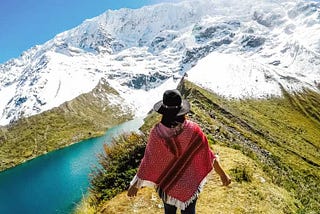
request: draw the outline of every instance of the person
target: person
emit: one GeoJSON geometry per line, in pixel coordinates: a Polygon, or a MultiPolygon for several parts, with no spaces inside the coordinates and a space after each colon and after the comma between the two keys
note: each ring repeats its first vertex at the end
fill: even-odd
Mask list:
{"type": "Polygon", "coordinates": [[[217,156],[211,151],[206,137],[197,123],[190,120],[186,119],[186,115],[190,110],[190,104],[187,100],[183,99],[180,92],[177,89],[164,91],[163,99],[155,104],[153,109],[162,115],[161,121],[152,128],[149,136],[144,155],[139,166],[137,173],[132,180],[127,195],[130,197],[136,196],[140,187],[147,186],[154,186],[156,189],[164,204],[164,208],[165,214],[175,214],[178,207],[182,214],[194,214],[198,196],[206,180],[207,175],[214,169],[219,175],[224,186],[231,184],[231,179],[221,166],[217,156]]]}

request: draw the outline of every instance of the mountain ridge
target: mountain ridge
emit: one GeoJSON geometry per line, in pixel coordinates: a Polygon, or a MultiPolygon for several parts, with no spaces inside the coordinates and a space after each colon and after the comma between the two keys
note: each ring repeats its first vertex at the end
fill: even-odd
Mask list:
{"type": "MultiPolygon", "coordinates": [[[[115,11],[108,11],[99,16],[86,21],[81,25],[57,35],[56,37],[42,45],[38,45],[23,53],[19,59],[14,59],[0,65],[0,96],[3,101],[0,105],[1,118],[0,124],[5,125],[17,120],[22,117],[27,117],[55,107],[93,89],[101,78],[105,78],[132,107],[136,114],[145,115],[156,101],[161,99],[159,85],[163,88],[174,87],[179,83],[171,80],[172,76],[176,79],[181,77],[212,52],[237,55],[244,59],[243,66],[246,62],[259,63],[265,68],[257,72],[268,75],[269,71],[277,70],[279,78],[289,87],[293,84],[319,89],[320,79],[318,69],[320,63],[319,44],[317,37],[320,27],[318,18],[319,14],[319,2],[269,1],[258,2],[252,1],[245,3],[241,1],[207,1],[185,1],[174,4],[163,4],[148,6],[138,9],[122,9],[115,11]],[[129,98],[135,96],[146,96],[152,89],[156,95],[151,98],[146,108],[144,103],[129,98]],[[230,11],[230,5],[239,10],[230,11]]],[[[298,89],[293,87],[293,91],[298,89]]]]}
{"type": "Polygon", "coordinates": [[[0,172],[52,151],[62,148],[89,138],[100,136],[104,134],[106,130],[114,126],[129,120],[133,118],[133,113],[128,106],[124,105],[123,97],[122,99],[116,90],[109,86],[103,78],[96,87],[92,91],[81,95],[70,101],[65,102],[59,106],[36,115],[21,119],[9,125],[0,127],[0,172]]]}

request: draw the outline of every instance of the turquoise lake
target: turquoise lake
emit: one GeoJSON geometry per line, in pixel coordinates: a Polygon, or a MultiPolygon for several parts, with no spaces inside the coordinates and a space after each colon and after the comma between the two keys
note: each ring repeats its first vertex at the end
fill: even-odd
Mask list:
{"type": "Polygon", "coordinates": [[[13,168],[0,173],[0,214],[33,214],[70,213],[86,193],[89,185],[89,175],[93,166],[97,166],[97,154],[102,153],[103,145],[110,143],[112,138],[119,134],[124,132],[135,131],[143,124],[143,120],[139,118],[109,129],[104,136],[83,141],[63,149],[58,150],[39,157],[13,168]]]}

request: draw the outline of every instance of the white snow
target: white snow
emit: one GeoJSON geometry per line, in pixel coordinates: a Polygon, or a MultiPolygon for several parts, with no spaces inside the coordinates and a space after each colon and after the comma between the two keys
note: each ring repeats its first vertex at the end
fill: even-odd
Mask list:
{"type": "Polygon", "coordinates": [[[210,55],[199,61],[197,65],[187,72],[187,78],[191,81],[222,96],[230,98],[240,98],[244,97],[261,98],[269,96],[281,96],[281,91],[279,85],[276,81],[271,81],[270,78],[276,78],[275,73],[269,73],[266,79],[267,74],[265,72],[268,70],[263,66],[256,62],[252,62],[243,58],[243,57],[231,54],[211,53],[210,55]]]}
{"type": "Polygon", "coordinates": [[[46,109],[50,109],[57,106],[66,101],[68,101],[84,93],[90,92],[98,83],[101,77],[101,75],[99,79],[99,74],[92,75],[91,76],[86,67],[86,58],[82,57],[74,57],[70,58],[65,55],[61,54],[53,54],[50,62],[47,69],[49,73],[45,76],[47,81],[44,88],[38,93],[40,97],[47,102],[46,109]],[[59,63],[61,62],[66,62],[63,64],[59,63]],[[80,60],[84,63],[79,63],[80,60]],[[72,68],[72,70],[69,69],[72,68]]]}
{"type": "MultiPolygon", "coordinates": [[[[14,84],[11,85],[7,87],[0,88],[0,112],[3,112],[6,107],[6,105],[15,94],[15,88],[16,88],[14,84]]],[[[7,116],[5,115],[0,115],[0,121],[1,121],[0,125],[4,125],[9,123],[10,121],[11,120],[4,116],[7,116]]]]}
{"type": "Polygon", "coordinates": [[[152,110],[154,104],[160,100],[162,100],[162,97],[165,90],[178,88],[177,87],[178,83],[179,83],[179,79],[170,78],[165,82],[156,88],[150,89],[149,91],[141,90],[129,90],[121,94],[129,104],[129,105],[134,107],[134,111],[137,117],[145,116],[151,110],[152,110]]]}
{"type": "MultiPolygon", "coordinates": [[[[260,98],[271,96],[281,96],[281,86],[290,91],[302,90],[303,86],[319,92],[320,76],[320,3],[310,1],[280,0],[187,0],[172,4],[162,4],[144,7],[139,9],[122,9],[115,11],[107,11],[99,16],[85,21],[77,27],[59,34],[45,44],[36,46],[24,52],[21,57],[0,65],[0,125],[4,125],[23,116],[33,115],[55,107],[84,93],[91,91],[103,77],[116,90],[125,101],[124,105],[129,106],[139,116],[144,116],[161,97],[165,90],[176,87],[181,76],[186,71],[190,80],[225,97],[232,98],[241,98],[245,97],[260,98]],[[144,85],[140,85],[144,80],[144,85]]],[[[121,99],[110,96],[111,104],[117,104],[121,99]]]]}

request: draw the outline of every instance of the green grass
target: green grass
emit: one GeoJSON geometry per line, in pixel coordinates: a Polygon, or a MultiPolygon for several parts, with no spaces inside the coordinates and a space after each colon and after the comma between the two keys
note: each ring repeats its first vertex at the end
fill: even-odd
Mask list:
{"type": "MultiPolygon", "coordinates": [[[[190,101],[192,108],[188,116],[192,120],[198,123],[206,134],[210,144],[225,158],[222,162],[234,181],[233,186],[228,192],[217,190],[214,184],[210,183],[208,188],[213,190],[203,193],[208,200],[202,200],[204,204],[199,205],[199,210],[205,212],[213,212],[217,206],[222,208],[214,213],[238,213],[296,213],[317,213],[320,209],[320,172],[319,168],[320,162],[319,144],[320,134],[319,116],[320,110],[320,94],[305,90],[300,93],[290,94],[283,90],[284,96],[265,99],[228,100],[216,95],[197,86],[185,80],[179,87],[184,97],[190,101]],[[211,192],[219,192],[219,197],[215,197],[211,192]],[[243,155],[237,154],[234,150],[239,150],[243,155]]],[[[138,204],[129,205],[125,193],[116,195],[114,199],[103,200],[101,207],[96,209],[98,213],[116,213],[120,211],[124,213],[130,213],[137,212],[162,213],[162,209],[157,209],[159,201],[150,198],[154,198],[153,193],[146,190],[142,190],[147,196],[140,196],[135,200],[138,204]],[[143,205],[139,202],[143,200],[143,205]]],[[[160,120],[160,115],[153,113],[147,116],[141,130],[147,134],[153,125],[160,120]]],[[[131,178],[128,179],[122,189],[123,192],[131,178]]],[[[129,157],[125,151],[122,156],[129,157]]]]}
{"type": "Polygon", "coordinates": [[[281,187],[292,193],[299,202],[298,205],[301,213],[311,213],[320,210],[320,162],[320,125],[319,121],[320,109],[320,95],[312,91],[305,90],[300,93],[291,94],[284,92],[284,97],[280,98],[237,100],[227,100],[198,87],[189,82],[185,82],[180,88],[191,102],[193,114],[191,114],[191,118],[200,123],[210,139],[217,143],[241,150],[246,155],[256,160],[260,165],[270,176],[273,182],[281,187]]]}
{"type": "MultiPolygon", "coordinates": [[[[220,214],[229,213],[235,214],[252,213],[297,213],[296,202],[289,193],[285,190],[272,183],[271,180],[254,161],[237,150],[215,144],[212,147],[213,151],[220,151],[221,163],[226,171],[232,176],[233,182],[227,187],[221,186],[221,180],[217,174],[209,175],[208,181],[200,195],[197,204],[197,213],[222,213],[220,214]]],[[[104,201],[99,207],[94,207],[95,213],[112,214],[136,213],[163,214],[163,205],[161,200],[153,188],[143,188],[139,190],[138,195],[134,198],[128,199],[125,192],[118,194],[112,199],[104,201]]],[[[74,213],[81,214],[82,212],[78,210],[74,213]]]]}
{"type": "Polygon", "coordinates": [[[23,118],[11,125],[0,127],[0,171],[17,165],[43,154],[69,145],[83,140],[104,134],[107,129],[128,120],[132,118],[131,112],[127,113],[118,106],[111,105],[106,94],[117,96],[117,92],[102,82],[91,92],[82,95],[57,107],[43,113],[26,118],[23,118]]]}
{"type": "MultiPolygon", "coordinates": [[[[208,191],[204,195],[199,211],[208,212],[219,207],[229,213],[252,213],[252,209],[259,213],[264,213],[271,210],[275,213],[317,213],[320,209],[320,99],[319,93],[307,90],[292,94],[283,91],[284,96],[265,99],[228,100],[193,84],[185,80],[179,87],[186,99],[190,101],[192,109],[188,116],[192,120],[198,123],[206,134],[210,143],[217,152],[221,153],[222,162],[233,180],[233,185],[230,190],[218,189],[215,184],[209,182],[208,191]],[[263,176],[264,181],[260,181],[263,176]]],[[[78,141],[103,134],[110,127],[130,119],[132,115],[118,106],[111,106],[107,98],[107,94],[118,96],[116,92],[105,84],[101,84],[92,91],[47,112],[27,118],[22,119],[10,126],[0,127],[0,171],[11,167],[50,151],[67,146],[78,141]]],[[[145,139],[136,135],[127,135],[117,139],[113,145],[105,148],[106,152],[101,161],[102,169],[93,171],[92,190],[89,202],[82,203],[83,207],[91,212],[105,212],[102,210],[125,210],[136,209],[137,205],[133,203],[128,207],[128,199],[121,192],[125,190],[142,156],[145,139]],[[91,207],[93,203],[100,207],[91,207]]],[[[154,211],[148,213],[162,213],[162,209],[157,209],[159,203],[141,196],[138,200],[142,213],[149,211],[144,206],[154,207],[154,211]],[[141,200],[146,203],[140,204],[141,200]]],[[[146,119],[141,129],[147,135],[150,129],[160,118],[159,114],[151,113],[146,119]]],[[[141,190],[147,193],[147,197],[153,198],[152,193],[147,190],[141,190]]]]}

